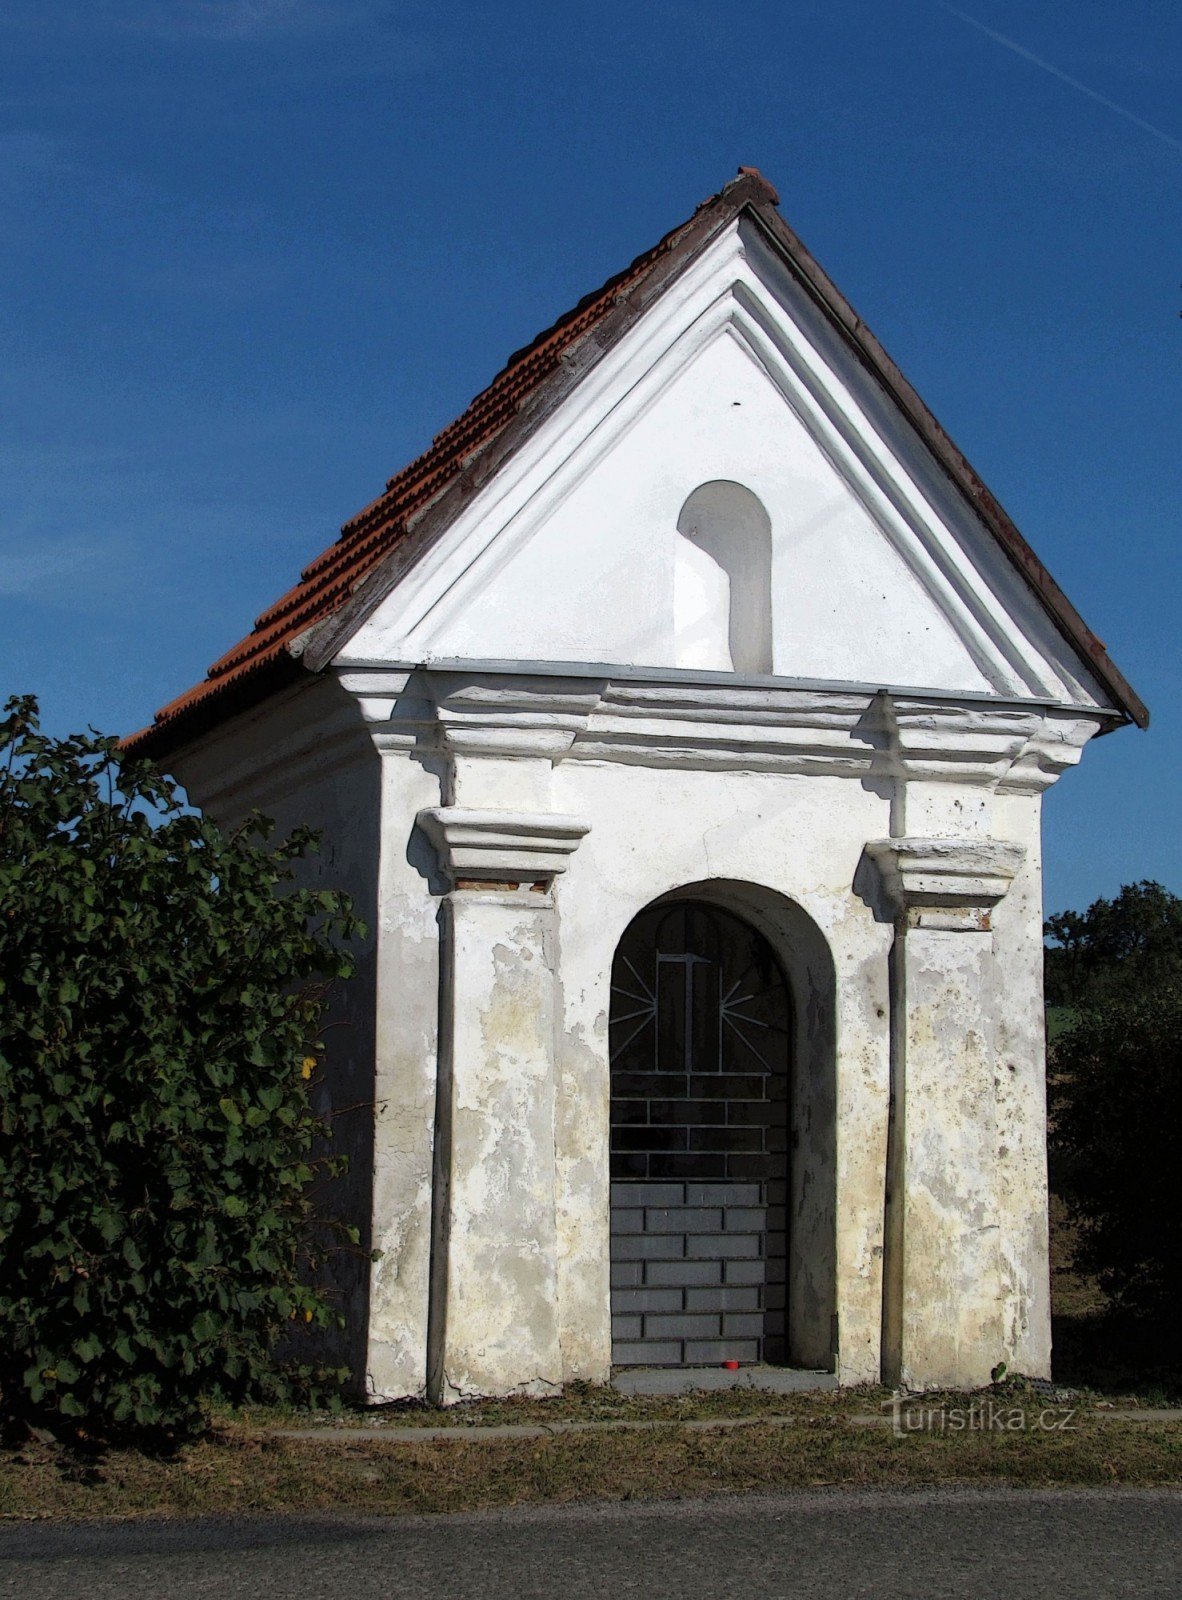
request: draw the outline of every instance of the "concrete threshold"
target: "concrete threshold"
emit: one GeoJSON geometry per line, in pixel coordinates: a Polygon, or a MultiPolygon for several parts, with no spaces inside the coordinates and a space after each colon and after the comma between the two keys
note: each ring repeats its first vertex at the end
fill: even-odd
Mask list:
{"type": "Polygon", "coordinates": [[[714,1367],[638,1368],[617,1369],[612,1378],[612,1387],[624,1394],[642,1396],[677,1396],[696,1392],[741,1389],[753,1389],[782,1394],[815,1391],[831,1391],[837,1388],[836,1375],[825,1371],[756,1365],[733,1369],[714,1367]]]}

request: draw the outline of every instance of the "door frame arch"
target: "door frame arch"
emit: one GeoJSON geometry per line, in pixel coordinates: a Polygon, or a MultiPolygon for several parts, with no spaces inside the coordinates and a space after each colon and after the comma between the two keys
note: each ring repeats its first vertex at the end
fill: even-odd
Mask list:
{"type": "Polygon", "coordinates": [[[789,1215],[787,1275],[787,1344],[790,1365],[832,1370],[837,1356],[836,1293],[836,1191],[837,1169],[836,1019],[837,1013],[836,973],[829,945],[818,925],[799,903],[771,888],[747,880],[707,879],[679,884],[638,906],[617,931],[611,946],[611,962],[626,930],[642,912],[683,901],[699,901],[729,912],[759,933],[768,942],[790,990],[791,1002],[789,1215]]]}

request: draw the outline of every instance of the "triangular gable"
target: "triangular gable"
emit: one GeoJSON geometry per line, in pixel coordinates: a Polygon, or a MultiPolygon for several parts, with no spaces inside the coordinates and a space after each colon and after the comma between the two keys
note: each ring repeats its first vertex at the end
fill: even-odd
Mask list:
{"type": "Polygon", "coordinates": [[[1109,696],[1040,606],[979,518],[932,465],[929,451],[874,387],[809,299],[802,298],[752,223],[736,218],[458,515],[343,644],[312,645],[341,664],[464,660],[735,671],[799,680],[980,694],[1110,707],[1109,696]]]}
{"type": "MultiPolygon", "coordinates": [[[[561,409],[586,389],[605,358],[638,332],[637,321],[660,301],[664,291],[722,249],[742,218],[746,256],[759,259],[761,283],[743,309],[750,326],[736,330],[747,338],[771,303],[794,294],[828,340],[841,347],[849,387],[883,438],[894,432],[899,459],[909,458],[913,484],[927,474],[936,491],[982,528],[996,569],[984,583],[1021,622],[1024,639],[1043,631],[1077,667],[1066,676],[1097,687],[1097,698],[1144,726],[1149,718],[1141,702],[925,407],[776,212],[774,191],[758,174],[745,170],[741,177],[517,356],[425,455],[390,481],[385,493],[345,526],[339,539],[305,570],[298,585],[260,617],[252,633],[216,663],[205,681],[161,710],[152,726],[126,742],[145,753],[161,754],[297,676],[302,665],[317,668],[370,637],[379,611],[396,612],[440,561],[449,533],[531,441],[536,442],[561,409]]],[[[1001,691],[1022,665],[1011,659],[1006,673],[990,675],[988,650],[984,684],[1001,691]]],[[[1002,631],[992,644],[1006,656],[1004,616],[984,628],[1002,631]]],[[[959,627],[962,646],[980,649],[971,628],[959,627]]]]}

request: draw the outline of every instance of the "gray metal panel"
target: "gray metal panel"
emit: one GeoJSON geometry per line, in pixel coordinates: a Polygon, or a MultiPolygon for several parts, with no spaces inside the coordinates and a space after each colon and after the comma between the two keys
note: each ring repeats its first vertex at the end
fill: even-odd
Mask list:
{"type": "Polygon", "coordinates": [[[679,1185],[656,1180],[613,1184],[611,1221],[613,1362],[618,1365],[671,1365],[759,1360],[762,1351],[768,1270],[763,1248],[765,1215],[760,1184],[698,1181],[679,1185]]]}

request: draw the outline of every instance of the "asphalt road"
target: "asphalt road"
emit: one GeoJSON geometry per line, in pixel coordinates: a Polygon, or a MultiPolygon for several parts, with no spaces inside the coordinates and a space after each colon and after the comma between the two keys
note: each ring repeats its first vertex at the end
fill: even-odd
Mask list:
{"type": "Polygon", "coordinates": [[[316,1517],[0,1527],[0,1593],[56,1600],[155,1597],[300,1597],[412,1597],[416,1600],[532,1600],[536,1597],[650,1596],[657,1600],[778,1600],[782,1597],[888,1597],[892,1600],[1013,1597],[1179,1596],[1182,1592],[1182,1495],[1164,1491],[1060,1491],[1041,1493],[989,1490],[819,1494],[510,1511],[461,1516],[376,1519],[316,1517]]]}

